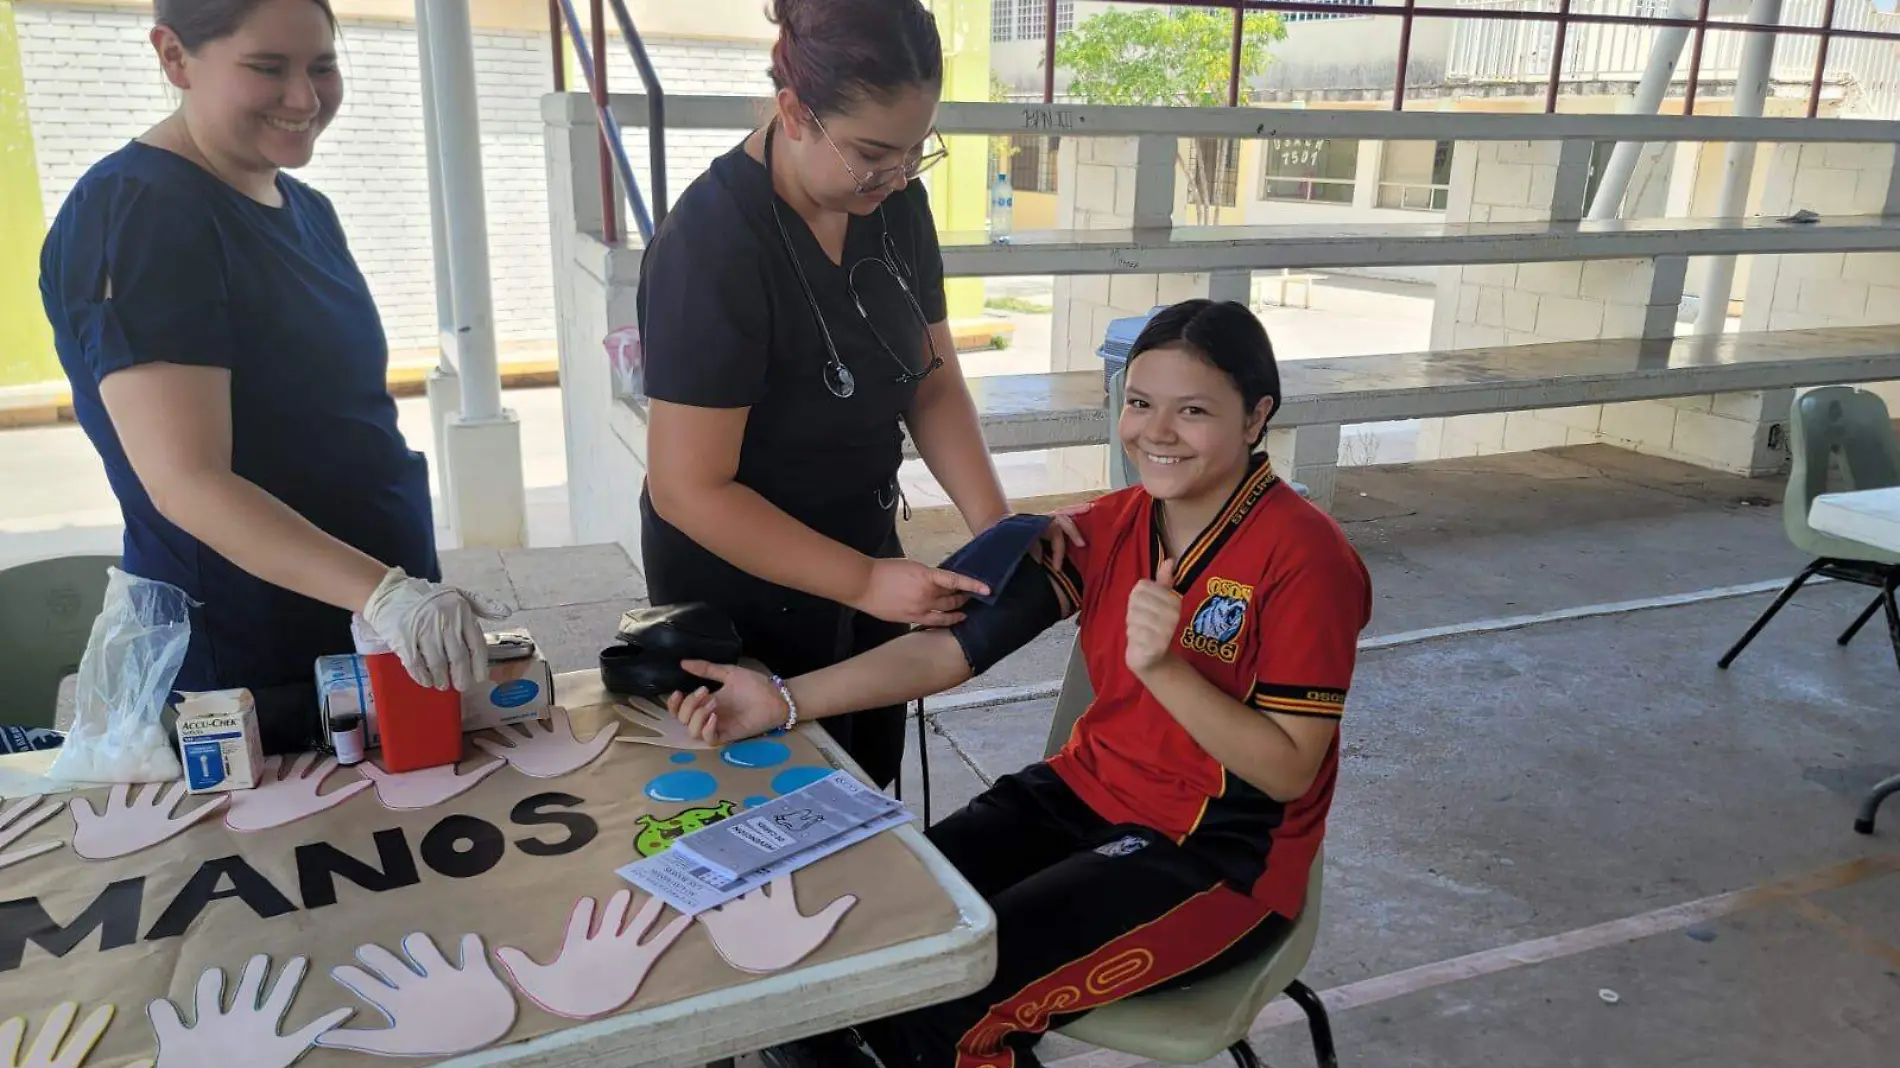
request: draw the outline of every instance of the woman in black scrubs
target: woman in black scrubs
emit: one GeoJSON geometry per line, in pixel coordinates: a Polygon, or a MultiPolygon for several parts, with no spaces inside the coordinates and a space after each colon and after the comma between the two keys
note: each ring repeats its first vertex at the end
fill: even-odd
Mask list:
{"type": "MultiPolygon", "coordinates": [[[[723,155],[679,197],[644,256],[638,302],[649,410],[649,471],[641,502],[643,557],[653,604],[708,601],[732,616],[751,655],[786,677],[836,662],[918,626],[950,625],[979,583],[905,558],[895,530],[902,421],[974,535],[1007,516],[1008,504],[984,441],[948,328],[940,254],[925,189],[913,179],[945,154],[933,129],[942,80],[941,45],[932,15],[916,0],[775,0],[772,75],[778,91],[769,123],[723,155]]],[[[827,729],[880,787],[896,780],[904,745],[901,706],[827,720],[827,729]]]]}

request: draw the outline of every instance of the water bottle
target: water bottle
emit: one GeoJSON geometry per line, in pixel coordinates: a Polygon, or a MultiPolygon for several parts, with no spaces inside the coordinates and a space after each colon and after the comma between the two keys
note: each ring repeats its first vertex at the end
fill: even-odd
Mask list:
{"type": "Polygon", "coordinates": [[[989,218],[990,234],[994,242],[1006,242],[1011,233],[1013,221],[1013,188],[1007,173],[999,172],[991,185],[989,218]]]}

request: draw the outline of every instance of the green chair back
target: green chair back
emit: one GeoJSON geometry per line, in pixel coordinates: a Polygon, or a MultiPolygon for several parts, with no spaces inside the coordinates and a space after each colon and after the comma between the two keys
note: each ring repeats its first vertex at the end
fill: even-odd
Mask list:
{"type": "Polygon", "coordinates": [[[1783,523],[1792,544],[1813,556],[1892,563],[1900,562],[1893,554],[1814,530],[1807,519],[1814,498],[1825,493],[1883,488],[1900,484],[1900,457],[1888,408],[1877,394],[1848,386],[1831,386],[1811,390],[1797,397],[1791,408],[1789,427],[1791,467],[1783,505],[1783,523]]]}
{"type": "Polygon", "coordinates": [[[0,699],[0,723],[26,727],[53,727],[62,679],[76,672],[104,598],[110,568],[118,565],[118,557],[99,555],[59,557],[15,566],[0,572],[0,640],[9,653],[9,679],[6,697],[0,699]]]}

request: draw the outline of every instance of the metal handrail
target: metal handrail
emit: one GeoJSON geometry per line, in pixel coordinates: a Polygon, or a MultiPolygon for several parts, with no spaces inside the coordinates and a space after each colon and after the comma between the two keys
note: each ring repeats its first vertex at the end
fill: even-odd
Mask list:
{"type": "MultiPolygon", "coordinates": [[[[619,124],[612,114],[604,87],[604,63],[600,71],[602,78],[596,78],[595,57],[588,47],[585,33],[572,0],[557,0],[572,44],[576,51],[595,108],[597,122],[601,132],[602,150],[609,153],[627,191],[637,227],[644,242],[651,242],[654,226],[625,150],[619,124]]],[[[602,190],[604,236],[609,244],[615,243],[617,238],[612,205],[612,191],[610,186],[602,190]]],[[[658,137],[650,132],[650,144],[654,144],[658,137]]],[[[649,84],[649,91],[657,87],[657,81],[649,84]]]]}
{"type": "MultiPolygon", "coordinates": [[[[625,0],[609,0],[646,92],[649,107],[648,140],[653,196],[653,216],[655,225],[663,222],[667,211],[665,133],[665,99],[659,77],[649,58],[642,39],[634,24],[625,0]]],[[[650,234],[643,234],[643,238],[650,239],[650,234]]]]}

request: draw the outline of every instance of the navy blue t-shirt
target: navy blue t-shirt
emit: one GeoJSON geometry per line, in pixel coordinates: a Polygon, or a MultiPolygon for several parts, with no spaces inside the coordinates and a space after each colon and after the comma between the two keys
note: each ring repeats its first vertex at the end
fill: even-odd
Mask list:
{"type": "Polygon", "coordinates": [[[190,649],[174,685],[178,690],[271,686],[311,679],[317,655],[352,650],[347,613],[253,578],[160,515],[136,477],[100,399],[99,383],[108,375],[134,365],[159,362],[229,369],[233,470],[338,539],[412,575],[439,578],[426,460],[404,442],[386,383],[388,350],[378,312],[329,200],[294,178],[279,176],[282,207],[260,205],[181,156],[134,141],[91,167],[63,204],[42,250],[42,295],[79,421],[101,457],[126,521],[122,566],[128,573],[177,585],[202,606],[193,612],[190,649]]]}

